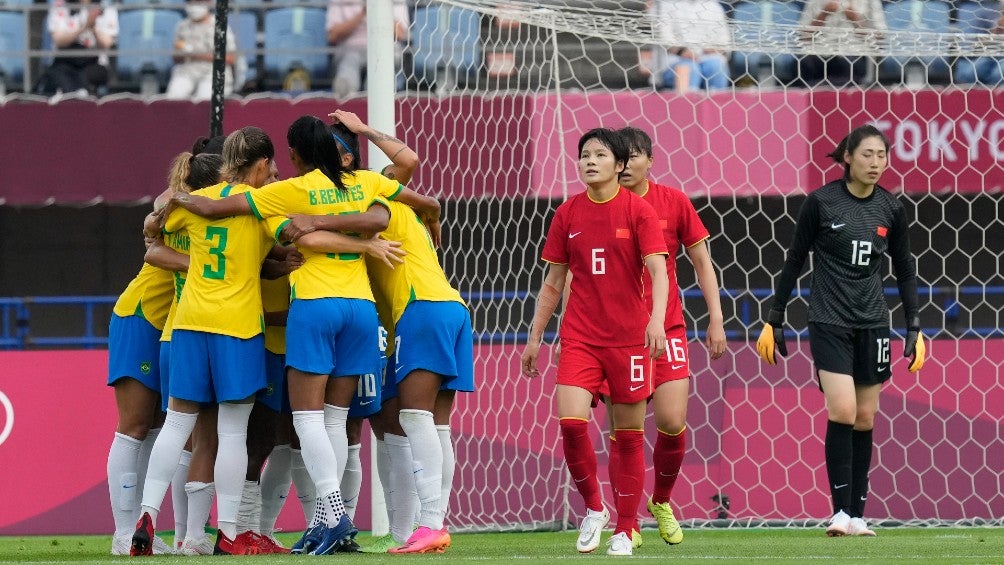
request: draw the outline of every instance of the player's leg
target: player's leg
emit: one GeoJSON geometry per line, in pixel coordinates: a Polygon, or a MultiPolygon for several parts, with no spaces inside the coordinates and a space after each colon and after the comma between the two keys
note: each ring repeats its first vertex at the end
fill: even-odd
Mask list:
{"type": "Polygon", "coordinates": [[[347,451],[347,458],[340,485],[346,507],[346,511],[350,518],[354,518],[362,483],[362,473],[360,452],[364,418],[349,418],[346,427],[346,433],[348,446],[347,451]]]}
{"type": "Polygon", "coordinates": [[[287,499],[292,483],[292,450],[291,446],[292,426],[291,414],[287,411],[279,414],[276,439],[277,444],[272,450],[260,480],[262,496],[261,527],[261,534],[272,546],[272,553],[284,553],[288,552],[274,536],[276,521],[287,499]]]}
{"type": "Polygon", "coordinates": [[[860,536],[875,536],[875,532],[868,527],[863,517],[866,502],[869,491],[869,474],[872,458],[874,417],[879,406],[880,384],[856,386],[857,413],[852,434],[852,488],[851,519],[848,534],[860,536]]]}
{"type": "Polygon", "coordinates": [[[653,397],[654,416],[657,428],[657,438],[653,450],[654,486],[652,497],[647,502],[647,509],[657,521],[661,538],[668,544],[677,544],[683,542],[683,531],[671,508],[670,503],[673,488],[679,475],[686,449],[686,419],[689,391],[689,358],[686,347],[685,329],[667,336],[667,354],[655,363],[655,391],[653,397]]]}
{"type": "MultiPolygon", "coordinates": [[[[260,537],[261,532],[262,494],[261,479],[264,466],[276,442],[276,432],[279,422],[279,414],[262,401],[263,393],[267,394],[272,385],[271,381],[266,388],[258,393],[248,422],[247,443],[248,460],[246,474],[237,515],[237,532],[251,531],[260,537]]],[[[263,553],[271,553],[272,548],[265,543],[260,544],[263,553]]]]}
{"type": "Polygon", "coordinates": [[[217,424],[218,416],[218,406],[212,405],[201,408],[191,438],[192,456],[186,483],[184,487],[188,504],[186,532],[180,552],[185,555],[213,555],[214,543],[206,534],[205,530],[215,498],[215,484],[213,476],[218,446],[217,424]]]}

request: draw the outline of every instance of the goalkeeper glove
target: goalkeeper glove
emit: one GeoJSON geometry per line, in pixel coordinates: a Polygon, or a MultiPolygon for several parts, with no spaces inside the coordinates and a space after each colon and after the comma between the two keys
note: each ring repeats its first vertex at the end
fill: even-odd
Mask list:
{"type": "Polygon", "coordinates": [[[764,361],[771,365],[776,365],[776,360],[775,351],[785,357],[788,353],[786,347],[783,330],[783,312],[771,309],[768,314],[767,321],[764,326],[757,341],[757,352],[764,361]]]}
{"type": "Polygon", "coordinates": [[[920,328],[919,317],[914,317],[910,321],[905,341],[904,356],[912,359],[907,370],[912,373],[919,370],[923,367],[926,357],[926,346],[920,328]]]}

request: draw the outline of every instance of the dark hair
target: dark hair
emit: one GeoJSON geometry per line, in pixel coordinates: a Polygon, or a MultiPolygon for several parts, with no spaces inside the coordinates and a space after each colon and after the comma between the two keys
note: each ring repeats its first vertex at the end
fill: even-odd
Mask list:
{"type": "Polygon", "coordinates": [[[210,138],[201,135],[194,143],[191,152],[194,156],[203,153],[222,154],[222,149],[226,136],[220,135],[210,138]]]}
{"type": "Polygon", "coordinates": [[[189,160],[189,172],[185,179],[185,183],[193,190],[199,189],[214,185],[220,182],[221,172],[223,160],[221,155],[213,153],[204,152],[193,156],[189,160]]]}
{"type": "Polygon", "coordinates": [[[854,129],[844,138],[840,142],[834,150],[830,153],[826,155],[833,159],[836,163],[844,165],[845,173],[845,178],[848,178],[850,173],[850,165],[845,162],[844,157],[846,153],[853,154],[864,139],[875,137],[879,138],[884,145],[887,153],[890,147],[890,143],[887,137],[877,128],[871,125],[863,125],[854,129]]]}
{"type": "Polygon", "coordinates": [[[640,154],[644,154],[650,158],[653,156],[652,147],[652,141],[648,134],[642,130],[638,128],[627,126],[616,131],[623,139],[628,148],[629,154],[636,152],[640,154]]]}
{"type": "Polygon", "coordinates": [[[230,134],[225,140],[222,153],[223,163],[223,177],[229,180],[234,180],[245,174],[248,168],[263,158],[274,159],[275,151],[271,140],[265,130],[252,126],[246,126],[230,134]]]}
{"type": "Polygon", "coordinates": [[[577,156],[581,154],[585,143],[592,139],[595,139],[608,148],[613,154],[615,161],[624,163],[626,164],[629,158],[629,152],[623,137],[616,131],[606,128],[595,128],[588,131],[580,137],[578,144],[578,152],[577,156]]]}
{"type": "Polygon", "coordinates": [[[348,153],[352,154],[351,170],[357,170],[361,168],[359,143],[358,135],[340,122],[329,125],[331,133],[334,137],[340,154],[348,153]]]}
{"type": "Polygon", "coordinates": [[[346,190],[342,177],[344,173],[350,172],[343,168],[337,145],[327,125],[319,119],[313,116],[301,116],[290,125],[287,134],[288,146],[296,152],[305,165],[319,169],[340,190],[346,190]]]}

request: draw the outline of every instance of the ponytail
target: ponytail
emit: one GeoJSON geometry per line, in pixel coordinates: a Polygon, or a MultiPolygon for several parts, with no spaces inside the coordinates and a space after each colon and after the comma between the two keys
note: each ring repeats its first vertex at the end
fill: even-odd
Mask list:
{"type": "Polygon", "coordinates": [[[190,190],[186,183],[186,179],[189,175],[191,162],[193,155],[189,152],[183,152],[176,156],[172,163],[168,177],[168,188],[173,192],[189,192],[190,190]]]}
{"type": "Polygon", "coordinates": [[[306,166],[319,169],[339,190],[347,190],[343,177],[348,171],[343,167],[337,143],[327,125],[319,119],[313,116],[300,116],[289,128],[287,134],[287,140],[289,147],[295,150],[306,166]]]}

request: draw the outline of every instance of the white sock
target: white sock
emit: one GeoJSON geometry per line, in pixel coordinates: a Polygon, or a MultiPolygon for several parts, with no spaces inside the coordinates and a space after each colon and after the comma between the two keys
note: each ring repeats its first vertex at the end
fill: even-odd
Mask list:
{"type": "Polygon", "coordinates": [[[186,483],[185,488],[188,499],[188,517],[186,535],[186,539],[197,541],[206,536],[205,527],[209,519],[215,493],[215,483],[193,482],[186,483]]]}
{"type": "Polygon", "coordinates": [[[347,446],[347,460],[340,484],[340,488],[346,510],[346,514],[352,519],[354,519],[355,513],[362,484],[362,472],[360,456],[361,444],[356,444],[347,446]]]}
{"type": "Polygon", "coordinates": [[[191,451],[182,451],[178,466],[172,478],[171,489],[175,525],[174,540],[176,546],[180,546],[186,536],[188,507],[187,493],[185,489],[192,456],[191,451]]]}
{"type": "Polygon", "coordinates": [[[444,516],[446,515],[451,495],[456,463],[455,458],[455,453],[449,425],[436,425],[436,429],[438,434],[443,453],[443,463],[441,497],[441,506],[444,516]]]}
{"type": "Polygon", "coordinates": [[[248,462],[247,445],[247,424],[253,405],[249,403],[244,404],[225,402],[219,405],[217,426],[218,438],[218,448],[214,470],[217,498],[217,520],[218,526],[224,535],[232,541],[237,534],[237,516],[246,475],[248,462]]]}
{"type": "Polygon", "coordinates": [[[291,480],[296,490],[298,500],[303,510],[306,523],[310,526],[315,525],[314,518],[314,511],[316,495],[316,489],[306,469],[301,450],[297,450],[291,449],[291,457],[290,470],[291,480]]]}
{"type": "Polygon", "coordinates": [[[337,476],[340,483],[345,469],[348,456],[348,444],[346,426],[349,409],[332,405],[324,404],[324,426],[333,450],[337,463],[337,476]]]}
{"type": "Polygon", "coordinates": [[[332,525],[339,519],[338,506],[344,511],[340,498],[337,461],[331,443],[325,429],[325,420],[323,411],[293,411],[294,428],[300,441],[304,465],[314,484],[316,495],[314,522],[332,525]],[[336,504],[332,495],[338,495],[336,504]]]}
{"type": "Polygon", "coordinates": [[[167,417],[154,445],[150,455],[142,501],[141,513],[145,512],[149,513],[155,525],[160,508],[180,459],[185,444],[195,425],[197,414],[191,414],[173,411],[169,409],[167,413],[167,417]]]}
{"type": "Polygon", "coordinates": [[[261,497],[261,489],[259,483],[254,481],[245,480],[241,498],[237,513],[236,530],[242,533],[249,530],[259,534],[260,528],[260,509],[259,504],[261,497]]]}
{"type": "Polygon", "coordinates": [[[443,457],[442,448],[431,412],[422,410],[402,409],[399,418],[412,448],[416,489],[421,503],[420,525],[425,526],[435,531],[443,528],[444,512],[441,506],[443,457]]]}
{"type": "MultiPolygon", "coordinates": [[[[146,476],[153,447],[162,429],[163,428],[152,428],[149,431],[140,448],[137,463],[137,478],[138,484],[136,497],[138,502],[143,500],[146,476]]],[[[137,520],[139,519],[139,515],[137,515],[137,520]]]]}
{"type": "Polygon", "coordinates": [[[387,447],[390,466],[388,482],[390,491],[387,497],[387,504],[391,511],[390,533],[398,543],[405,543],[413,531],[415,515],[419,507],[414,478],[411,445],[406,437],[385,433],[384,440],[387,447]]]}
{"type": "Polygon", "coordinates": [[[385,441],[380,439],[376,439],[376,466],[382,489],[386,508],[388,516],[388,524],[393,521],[393,509],[390,496],[390,462],[387,445],[385,441]]]}
{"type": "Polygon", "coordinates": [[[287,444],[274,447],[268,458],[260,479],[261,499],[260,533],[266,536],[271,536],[274,532],[276,520],[286,501],[291,485],[291,447],[287,444]]]}
{"type": "Polygon", "coordinates": [[[109,451],[107,465],[107,479],[109,490],[110,503],[113,514],[116,535],[123,535],[134,529],[138,520],[139,502],[137,495],[139,488],[137,472],[138,459],[141,448],[142,442],[127,435],[115,432],[109,451]]]}

